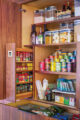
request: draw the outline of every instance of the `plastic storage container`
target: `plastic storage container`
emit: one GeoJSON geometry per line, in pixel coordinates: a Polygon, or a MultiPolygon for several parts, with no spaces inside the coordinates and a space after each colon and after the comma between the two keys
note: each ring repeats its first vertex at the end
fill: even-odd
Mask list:
{"type": "Polygon", "coordinates": [[[62,29],[64,30],[60,30],[60,43],[73,42],[73,37],[74,39],[73,34],[73,30],[69,29],[62,29]]]}
{"type": "Polygon", "coordinates": [[[34,11],[34,24],[40,23],[44,22],[44,11],[45,10],[42,9],[34,11]]]}
{"type": "Polygon", "coordinates": [[[57,43],[59,43],[59,31],[57,30],[58,31],[53,31],[52,34],[52,44],[57,43]]]}
{"type": "Polygon", "coordinates": [[[75,9],[75,16],[80,16],[80,0],[76,0],[74,1],[75,9]]]}
{"type": "Polygon", "coordinates": [[[55,6],[50,6],[46,8],[45,9],[45,22],[52,21],[56,19],[57,15],[56,9],[57,10],[55,6]]]}

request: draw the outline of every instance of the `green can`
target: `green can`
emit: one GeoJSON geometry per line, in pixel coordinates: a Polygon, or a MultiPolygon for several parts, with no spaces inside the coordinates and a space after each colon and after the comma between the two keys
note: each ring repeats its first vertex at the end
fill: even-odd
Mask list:
{"type": "Polygon", "coordinates": [[[61,72],[61,68],[63,68],[61,66],[61,62],[56,62],[56,72],[61,72]]]}

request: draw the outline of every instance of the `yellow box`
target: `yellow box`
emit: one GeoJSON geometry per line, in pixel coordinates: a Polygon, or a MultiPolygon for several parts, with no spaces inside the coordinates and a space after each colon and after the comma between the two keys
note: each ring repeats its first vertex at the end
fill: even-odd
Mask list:
{"type": "Polygon", "coordinates": [[[63,104],[64,104],[64,97],[61,96],[60,99],[60,103],[63,104]]]}

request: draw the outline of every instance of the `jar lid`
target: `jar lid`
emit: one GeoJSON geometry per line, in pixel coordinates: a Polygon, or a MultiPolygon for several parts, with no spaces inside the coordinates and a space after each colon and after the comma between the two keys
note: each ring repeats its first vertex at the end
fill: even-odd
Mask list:
{"type": "Polygon", "coordinates": [[[35,10],[34,13],[37,13],[44,12],[44,9],[38,9],[40,10],[35,10]]]}

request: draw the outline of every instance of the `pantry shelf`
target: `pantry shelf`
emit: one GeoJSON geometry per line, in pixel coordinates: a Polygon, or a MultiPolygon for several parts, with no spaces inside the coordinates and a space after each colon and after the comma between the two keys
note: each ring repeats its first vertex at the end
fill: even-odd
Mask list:
{"type": "MultiPolygon", "coordinates": [[[[54,42],[54,44],[50,44],[48,45],[44,44],[34,45],[36,47],[49,47],[53,46],[51,47],[55,46],[53,47],[58,46],[64,46],[71,45],[75,45],[79,42],[71,42],[67,43],[59,43],[55,44],[54,42]]],[[[26,45],[25,46],[26,48],[26,45]]]]}
{"type": "Polygon", "coordinates": [[[59,93],[71,95],[76,95],[76,93],[74,92],[66,92],[60,91],[56,89],[54,90],[52,90],[52,92],[57,93],[59,93]]]}
{"type": "Polygon", "coordinates": [[[32,63],[34,61],[16,61],[16,63],[32,63]]]}
{"type": "Polygon", "coordinates": [[[55,72],[47,71],[43,71],[35,70],[36,73],[45,74],[52,74],[63,75],[67,75],[76,76],[76,73],[72,72],[55,72]]]}
{"type": "Polygon", "coordinates": [[[80,18],[80,16],[74,17],[76,16],[72,17],[60,19],[57,19],[53,21],[46,22],[34,24],[37,26],[43,25],[46,24],[59,23],[63,23],[64,21],[67,22],[73,22],[75,20],[79,20],[80,18]]]}
{"type": "Polygon", "coordinates": [[[16,83],[16,85],[24,84],[33,83],[31,82],[18,82],[20,83],[16,83]]]}
{"type": "Polygon", "coordinates": [[[55,101],[49,101],[51,102],[43,100],[36,100],[38,99],[32,101],[34,101],[41,102],[39,103],[44,103],[45,105],[45,103],[50,105],[54,105],[62,107],[68,109],[66,108],[77,110],[77,108],[75,107],[62,104],[54,102],[55,101]]]}
{"type": "Polygon", "coordinates": [[[18,73],[19,72],[32,72],[34,70],[17,70],[16,72],[18,73]]]}
{"type": "Polygon", "coordinates": [[[33,93],[31,92],[26,92],[24,93],[16,94],[16,99],[23,99],[27,97],[32,97],[33,93]]]}
{"type": "Polygon", "coordinates": [[[34,51],[30,48],[26,48],[28,49],[22,48],[17,48],[16,51],[19,52],[26,52],[30,53],[28,52],[32,53],[34,51]]]}

